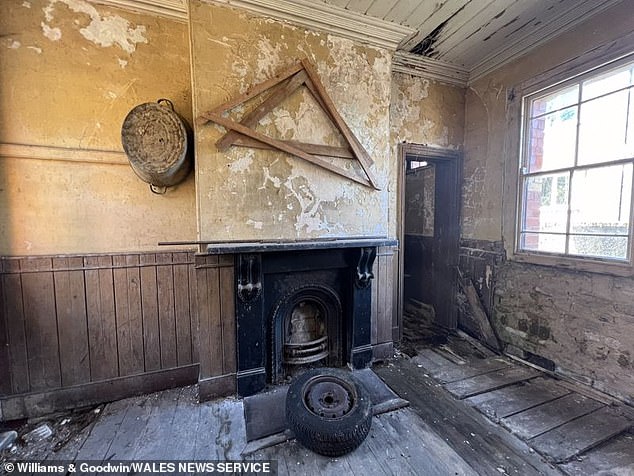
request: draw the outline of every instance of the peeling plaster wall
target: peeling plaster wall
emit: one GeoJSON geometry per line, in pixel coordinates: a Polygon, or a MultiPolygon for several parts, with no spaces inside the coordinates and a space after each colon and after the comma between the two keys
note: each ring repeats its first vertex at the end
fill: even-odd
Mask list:
{"type": "MultiPolygon", "coordinates": [[[[634,394],[634,309],[631,305],[633,296],[634,280],[558,268],[517,263],[511,260],[494,267],[495,275],[491,279],[495,293],[493,316],[494,324],[504,341],[528,357],[535,355],[553,361],[558,371],[572,376],[631,402],[634,394]]],[[[528,55],[475,82],[466,93],[465,154],[463,200],[462,235],[467,241],[498,242],[503,239],[507,254],[513,255],[516,179],[504,174],[517,167],[519,126],[513,119],[512,109],[521,98],[509,94],[514,87],[590,50],[594,47],[622,37],[632,31],[630,2],[622,2],[537,49],[528,55]]],[[[475,282],[485,276],[470,276],[475,282]]]]}
{"type": "MultiPolygon", "coordinates": [[[[226,152],[218,152],[214,145],[224,132],[223,128],[211,123],[196,128],[197,166],[196,175],[200,240],[303,239],[329,236],[394,235],[395,217],[390,206],[395,194],[395,177],[390,156],[389,116],[391,55],[388,51],[362,45],[336,36],[307,30],[233,9],[195,0],[190,3],[195,116],[244,92],[252,86],[279,73],[305,56],[315,65],[320,78],[337,109],[374,161],[373,169],[382,191],[374,191],[300,159],[280,152],[230,146],[226,152]]],[[[342,139],[304,89],[297,91],[262,120],[257,130],[275,137],[331,145],[343,145],[342,139]]],[[[256,104],[256,100],[233,111],[231,117],[237,119],[256,104]]]]}
{"type": "MultiPolygon", "coordinates": [[[[458,150],[462,148],[464,133],[465,89],[463,88],[403,73],[394,73],[392,77],[390,115],[390,129],[393,163],[392,174],[399,174],[398,166],[399,158],[398,144],[405,142],[429,145],[435,147],[458,150]]],[[[396,194],[393,194],[390,206],[392,210],[397,210],[396,194]]]]}
{"type": "Polygon", "coordinates": [[[191,97],[188,28],[186,24],[154,16],[136,14],[125,10],[101,6],[82,0],[4,0],[0,5],[0,220],[0,255],[19,255],[108,252],[153,250],[159,241],[196,239],[194,176],[161,196],[154,195],[133,173],[123,152],[120,140],[121,125],[126,114],[137,104],[170,97],[178,112],[191,122],[191,97]],[[117,151],[106,160],[95,151],[117,151]],[[19,145],[20,154],[15,153],[15,144],[19,145]]]}

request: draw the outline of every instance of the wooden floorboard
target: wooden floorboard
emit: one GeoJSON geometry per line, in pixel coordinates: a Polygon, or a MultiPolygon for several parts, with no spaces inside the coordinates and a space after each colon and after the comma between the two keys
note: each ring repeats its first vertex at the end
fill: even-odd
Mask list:
{"type": "Polygon", "coordinates": [[[609,442],[595,448],[579,457],[575,458],[568,463],[559,466],[563,471],[571,476],[606,475],[630,475],[634,474],[634,435],[631,433],[624,433],[609,442]]]}
{"type": "Polygon", "coordinates": [[[603,407],[603,404],[587,397],[573,393],[533,408],[521,413],[502,419],[501,424],[515,434],[525,439],[531,439],[550,430],[566,423],[574,419],[603,407]]]}
{"type": "Polygon", "coordinates": [[[466,402],[475,407],[491,419],[497,422],[502,418],[527,410],[538,405],[542,404],[571,393],[569,389],[558,385],[557,381],[551,378],[539,377],[529,381],[517,383],[517,384],[496,390],[467,398],[466,402]]]}
{"type": "Polygon", "coordinates": [[[423,349],[411,360],[418,365],[422,365],[431,376],[443,383],[449,383],[484,374],[494,371],[509,368],[511,365],[507,360],[499,357],[494,357],[483,359],[475,359],[466,361],[462,364],[455,363],[430,349],[423,349]]]}
{"type": "Polygon", "coordinates": [[[525,381],[540,375],[540,373],[536,371],[521,367],[510,367],[505,369],[499,370],[453,382],[446,384],[445,387],[449,392],[458,398],[462,399],[483,393],[492,391],[506,386],[525,381]]]}
{"type": "Polygon", "coordinates": [[[452,447],[463,460],[479,474],[499,474],[502,470],[509,474],[529,475],[548,474],[561,474],[558,470],[546,462],[525,443],[501,428],[492,424],[487,418],[475,409],[456,399],[449,394],[432,379],[424,377],[424,371],[405,358],[387,366],[375,367],[375,371],[400,397],[409,400],[412,408],[426,424],[433,428],[435,433],[452,447]]]}
{"type": "Polygon", "coordinates": [[[93,426],[83,445],[79,449],[76,459],[81,460],[101,461],[105,458],[112,441],[115,437],[124,419],[128,409],[130,399],[124,399],[107,405],[99,418],[93,426]]]}
{"type": "Polygon", "coordinates": [[[182,459],[177,457],[172,457],[172,447],[179,442],[173,435],[178,430],[174,425],[174,416],[180,395],[189,387],[168,390],[155,394],[144,403],[146,414],[142,431],[137,432],[134,446],[129,451],[130,459],[143,460],[153,459],[156,454],[164,454],[164,459],[182,459]]]}
{"type": "Polygon", "coordinates": [[[632,426],[632,422],[619,408],[609,407],[604,407],[560,426],[531,440],[531,445],[542,454],[557,462],[565,462],[589,449],[590,449],[627,430],[632,426]]]}

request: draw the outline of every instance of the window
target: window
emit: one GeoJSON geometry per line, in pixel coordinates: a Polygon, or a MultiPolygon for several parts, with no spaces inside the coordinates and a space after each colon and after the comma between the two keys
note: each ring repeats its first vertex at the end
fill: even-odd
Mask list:
{"type": "Polygon", "coordinates": [[[632,197],[634,154],[634,62],[593,72],[523,98],[523,150],[520,167],[520,191],[517,250],[521,253],[556,255],[592,260],[631,263],[632,217],[632,197]]]}

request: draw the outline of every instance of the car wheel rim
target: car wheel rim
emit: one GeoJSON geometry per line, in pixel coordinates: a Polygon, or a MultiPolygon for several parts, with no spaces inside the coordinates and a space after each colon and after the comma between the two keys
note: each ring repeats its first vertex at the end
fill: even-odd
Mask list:
{"type": "Polygon", "coordinates": [[[356,396],[356,393],[353,386],[342,380],[336,380],[331,377],[323,376],[317,376],[307,382],[303,389],[304,399],[304,403],[307,409],[314,414],[323,418],[330,419],[337,419],[342,417],[349,413],[353,407],[356,396]]]}

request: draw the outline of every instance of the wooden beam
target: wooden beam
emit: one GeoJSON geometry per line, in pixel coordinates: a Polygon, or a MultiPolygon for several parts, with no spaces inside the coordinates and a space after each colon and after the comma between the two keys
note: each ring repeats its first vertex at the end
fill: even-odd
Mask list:
{"type": "MultiPolygon", "coordinates": [[[[288,141],[280,141],[300,149],[307,153],[321,156],[332,157],[347,159],[356,159],[349,148],[306,143],[290,140],[288,141]]],[[[238,134],[238,138],[231,145],[249,147],[268,150],[277,150],[277,148],[248,137],[238,134]]]]}
{"type": "Polygon", "coordinates": [[[218,114],[207,112],[204,116],[228,129],[234,130],[244,135],[288,153],[296,156],[314,164],[322,167],[334,173],[347,178],[363,185],[377,187],[367,181],[348,171],[332,164],[318,157],[305,152],[298,148],[284,142],[269,137],[233,121],[229,119],[224,118],[218,114]]]}
{"type": "MultiPolygon", "coordinates": [[[[306,81],[307,77],[305,71],[301,70],[293,75],[286,83],[281,86],[256,108],[244,117],[240,122],[243,126],[252,127],[257,125],[262,118],[294,92],[306,81]]],[[[216,142],[216,147],[221,151],[226,150],[241,135],[234,130],[230,130],[216,142]]]]}
{"type": "Polygon", "coordinates": [[[323,101],[323,105],[345,138],[349,143],[367,176],[370,183],[375,189],[379,190],[376,179],[373,174],[370,168],[374,163],[364,148],[339,114],[319,78],[311,63],[304,58],[301,62],[315,88],[319,94],[323,101]]]}
{"type": "Polygon", "coordinates": [[[209,114],[218,114],[230,109],[246,101],[255,97],[266,90],[276,85],[303,69],[303,64],[300,62],[297,63],[283,72],[263,82],[258,84],[246,92],[237,96],[231,100],[224,103],[218,106],[212,110],[201,114],[196,120],[199,125],[203,125],[210,121],[209,114]]]}

